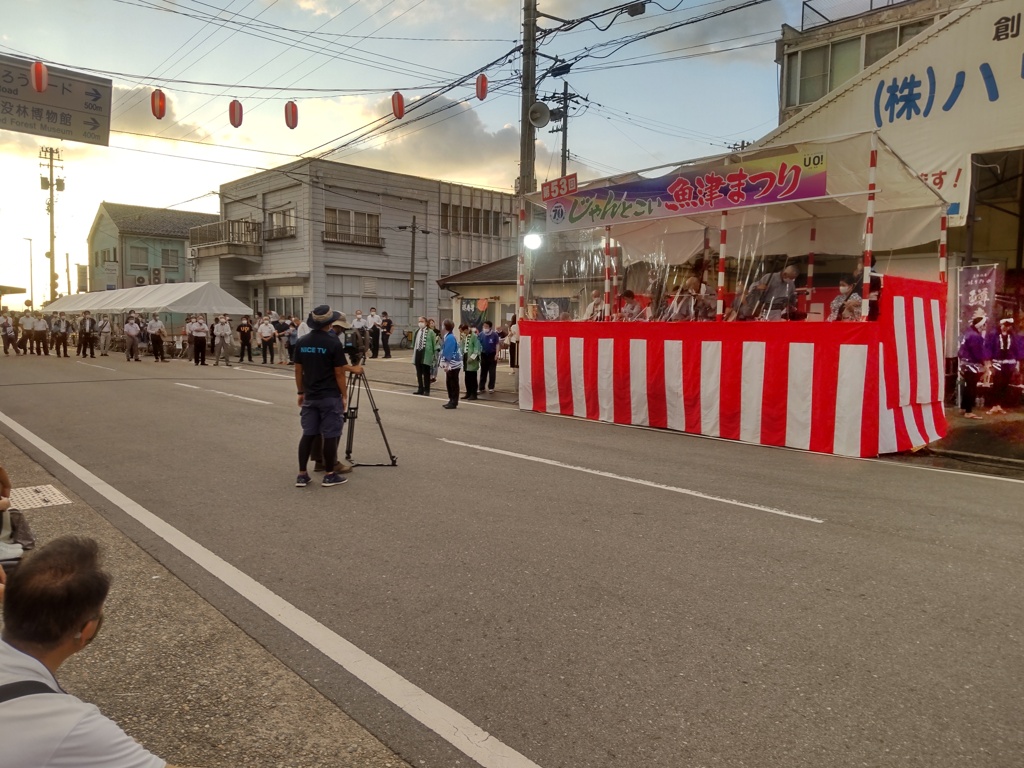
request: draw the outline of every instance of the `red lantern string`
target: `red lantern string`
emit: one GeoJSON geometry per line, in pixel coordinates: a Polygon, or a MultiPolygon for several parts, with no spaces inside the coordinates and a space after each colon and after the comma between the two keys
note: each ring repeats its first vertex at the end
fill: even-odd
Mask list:
{"type": "Polygon", "coordinates": [[[285,105],[284,109],[285,113],[285,123],[289,129],[295,129],[298,121],[298,115],[297,106],[294,101],[288,101],[285,105]]]}
{"type": "Polygon", "coordinates": [[[154,116],[158,119],[162,119],[166,113],[166,98],[161,89],[155,89],[151,95],[151,109],[154,116]]]}
{"type": "Polygon", "coordinates": [[[232,100],[229,106],[229,119],[232,126],[238,128],[242,124],[243,118],[243,111],[242,104],[237,100],[232,100]]]}
{"type": "Polygon", "coordinates": [[[399,120],[402,119],[405,113],[405,107],[404,98],[401,93],[396,91],[392,96],[392,106],[394,117],[399,120]]]}

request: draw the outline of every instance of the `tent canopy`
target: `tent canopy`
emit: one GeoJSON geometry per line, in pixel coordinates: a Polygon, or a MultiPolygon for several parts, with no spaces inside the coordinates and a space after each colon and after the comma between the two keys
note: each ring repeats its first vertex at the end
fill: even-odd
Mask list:
{"type": "Polygon", "coordinates": [[[79,313],[86,310],[93,312],[123,313],[132,310],[143,312],[167,312],[183,314],[198,313],[219,313],[244,316],[251,313],[251,308],[238,300],[219,287],[209,282],[177,283],[145,286],[134,288],[76,294],[59,299],[46,307],[47,312],[79,313]]]}
{"type": "MultiPolygon", "coordinates": [[[[533,202],[547,207],[547,233],[611,228],[611,235],[623,248],[624,263],[654,260],[682,264],[703,250],[705,234],[720,230],[723,210],[728,210],[727,225],[731,253],[785,254],[795,256],[813,250],[819,253],[852,254],[863,250],[872,142],[877,146],[874,246],[876,250],[899,249],[937,240],[945,201],[903,163],[885,143],[868,132],[838,139],[768,147],[684,163],[653,179],[634,173],[585,183],[574,193],[542,202],[538,193],[531,196],[533,202]],[[711,206],[688,202],[710,174],[717,174],[720,194],[711,206]],[[751,178],[741,193],[743,204],[730,205],[725,177],[737,172],[751,178]],[[785,170],[793,188],[767,194],[767,187],[782,188],[785,170]],[[808,168],[807,158],[821,158],[820,169],[808,168]],[[754,173],[772,182],[753,185],[754,173]],[[816,243],[810,247],[811,227],[816,229],[816,243]]],[[[589,233],[580,232],[581,241],[593,238],[589,233]]]]}

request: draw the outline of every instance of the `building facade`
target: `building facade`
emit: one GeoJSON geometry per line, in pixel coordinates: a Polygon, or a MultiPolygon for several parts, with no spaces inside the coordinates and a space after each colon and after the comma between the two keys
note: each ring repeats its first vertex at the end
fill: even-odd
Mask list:
{"type": "Polygon", "coordinates": [[[801,30],[784,24],[777,45],[777,62],[781,68],[779,123],[783,123],[809,105],[821,99],[933,25],[962,0],[909,0],[905,2],[888,2],[884,0],[842,0],[838,2],[808,0],[803,5],[801,30]]]}
{"type": "Polygon", "coordinates": [[[186,259],[190,228],[217,221],[219,216],[212,214],[103,202],[99,206],[88,237],[89,263],[87,269],[87,287],[79,282],[79,291],[93,291],[110,290],[170,282],[182,282],[189,278],[186,259]]]}
{"type": "Polygon", "coordinates": [[[387,311],[398,328],[409,328],[420,314],[441,319],[451,316],[450,294],[436,284],[444,276],[512,256],[518,240],[518,207],[512,194],[322,160],[303,160],[222,185],[220,221],[192,229],[188,256],[194,280],[214,282],[255,310],[302,316],[322,302],[350,315],[357,309],[387,311]]]}

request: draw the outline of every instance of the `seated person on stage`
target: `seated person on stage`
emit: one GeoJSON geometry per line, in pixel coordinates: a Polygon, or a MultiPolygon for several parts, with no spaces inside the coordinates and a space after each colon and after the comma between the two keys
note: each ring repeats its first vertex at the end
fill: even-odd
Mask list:
{"type": "Polygon", "coordinates": [[[705,320],[714,319],[716,311],[716,302],[711,296],[702,292],[704,287],[697,276],[691,276],[685,280],[683,284],[673,295],[665,314],[665,319],[682,321],[705,320]]]}
{"type": "Polygon", "coordinates": [[[594,290],[592,293],[592,300],[584,312],[580,320],[600,320],[604,318],[603,303],[603,299],[600,291],[594,290]]]}
{"type": "MultiPolygon", "coordinates": [[[[870,286],[870,290],[868,294],[869,304],[869,320],[877,320],[879,312],[879,298],[882,288],[882,276],[875,269],[876,260],[874,254],[870,258],[871,265],[870,286]]],[[[853,275],[854,284],[859,287],[863,292],[863,271],[864,267],[862,259],[856,266],[853,275]]]]}
{"type": "Polygon", "coordinates": [[[798,267],[789,264],[782,271],[767,274],[747,291],[738,293],[734,306],[737,318],[743,320],[755,318],[767,320],[802,319],[797,308],[797,290],[794,282],[799,275],[798,267]]]}
{"type": "Polygon", "coordinates": [[[633,290],[625,290],[622,295],[624,302],[620,312],[620,318],[626,321],[647,320],[646,312],[640,303],[636,298],[633,290]]]}
{"type": "Polygon", "coordinates": [[[843,321],[853,319],[860,320],[862,300],[856,289],[856,285],[853,279],[849,277],[844,277],[839,280],[839,295],[832,302],[830,306],[830,313],[826,321],[843,321]],[[856,317],[852,316],[855,311],[856,317]]]}

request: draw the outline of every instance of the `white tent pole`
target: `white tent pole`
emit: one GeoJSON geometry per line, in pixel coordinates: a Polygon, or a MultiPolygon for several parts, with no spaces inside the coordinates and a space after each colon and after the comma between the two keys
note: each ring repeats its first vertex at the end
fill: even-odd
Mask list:
{"type": "Polygon", "coordinates": [[[720,247],[718,267],[717,302],[716,321],[723,322],[724,317],[725,292],[727,237],[728,210],[723,210],[721,214],[720,235],[720,247]]]}
{"type": "Polygon", "coordinates": [[[604,251],[604,278],[603,319],[610,319],[611,313],[611,226],[605,226],[604,251]]]}
{"type": "Polygon", "coordinates": [[[947,233],[948,219],[945,211],[940,218],[939,260],[939,281],[944,284],[947,282],[947,233]]]}
{"type": "Polygon", "coordinates": [[[878,151],[878,139],[876,133],[872,133],[868,177],[868,193],[866,209],[863,263],[862,310],[862,321],[867,321],[869,314],[873,245],[877,169],[878,151]]]}

